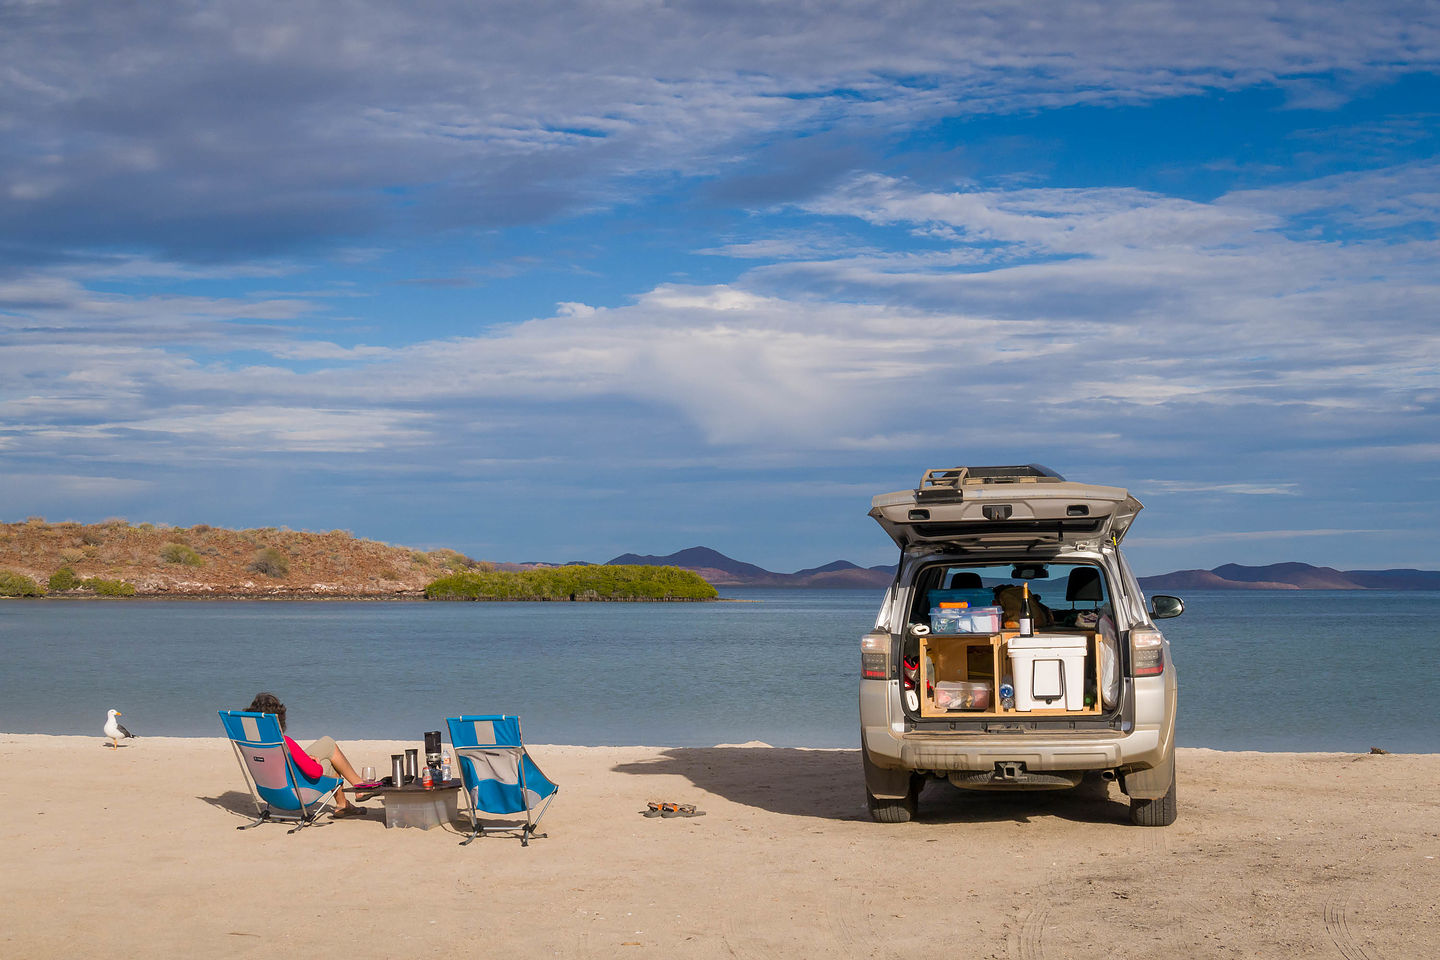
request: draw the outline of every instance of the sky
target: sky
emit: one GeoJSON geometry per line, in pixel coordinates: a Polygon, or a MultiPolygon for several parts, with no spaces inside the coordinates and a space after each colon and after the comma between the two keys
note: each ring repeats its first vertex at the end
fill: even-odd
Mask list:
{"type": "Polygon", "coordinates": [[[79,3],[0,0],[0,516],[329,530],[494,560],[603,561],[623,552],[663,554],[699,543],[781,572],[832,562],[893,563],[896,548],[866,514],[872,494],[913,487],[929,467],[1038,462],[1078,481],[1126,486],[1147,505],[1125,542],[1138,572],[1297,560],[1343,568],[1440,567],[1440,158],[1440,6],[1427,2],[775,2],[79,3]]]}

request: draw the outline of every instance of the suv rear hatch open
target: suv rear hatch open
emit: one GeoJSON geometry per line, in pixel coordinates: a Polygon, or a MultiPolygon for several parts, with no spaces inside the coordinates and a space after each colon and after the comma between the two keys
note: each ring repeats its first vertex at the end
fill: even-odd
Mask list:
{"type": "Polygon", "coordinates": [[[1107,542],[1119,544],[1143,505],[1123,488],[1068,482],[1056,472],[1032,463],[1025,466],[960,467],[928,470],[918,488],[875,496],[869,513],[902,549],[924,544],[947,544],[962,550],[998,548],[1037,548],[1107,542]]]}

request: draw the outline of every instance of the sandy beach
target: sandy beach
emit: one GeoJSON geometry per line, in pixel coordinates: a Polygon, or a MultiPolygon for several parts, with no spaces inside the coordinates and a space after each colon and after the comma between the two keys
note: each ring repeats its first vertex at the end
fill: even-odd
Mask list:
{"type": "MultiPolygon", "coordinates": [[[[1119,791],[979,796],[934,783],[924,792],[920,823],[872,824],[863,809],[858,757],[854,751],[727,747],[705,749],[532,747],[532,754],[562,789],[543,825],[550,835],[523,849],[516,839],[491,837],[462,848],[453,830],[385,829],[378,800],[367,819],[338,821],[291,836],[279,825],[236,831],[253,806],[228,743],[219,739],[141,738],[113,751],[101,738],[0,735],[5,865],[0,884],[5,920],[0,949],[4,957],[390,957],[461,949],[471,956],[576,957],[975,957],[979,958],[1152,957],[1427,957],[1440,950],[1440,840],[1440,755],[1267,754],[1180,751],[1180,820],[1168,830],[1130,827],[1119,791]],[[706,817],[648,820],[638,813],[651,798],[697,803],[706,817]]],[[[401,743],[341,741],[353,761],[382,767],[401,743]]]]}

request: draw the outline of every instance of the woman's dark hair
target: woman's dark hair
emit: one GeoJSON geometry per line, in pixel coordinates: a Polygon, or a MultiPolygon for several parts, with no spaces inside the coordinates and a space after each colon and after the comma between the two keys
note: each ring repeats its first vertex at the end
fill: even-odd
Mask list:
{"type": "Polygon", "coordinates": [[[286,729],[286,707],[274,694],[266,692],[261,692],[256,695],[247,709],[248,712],[268,713],[277,715],[282,732],[286,729]]]}

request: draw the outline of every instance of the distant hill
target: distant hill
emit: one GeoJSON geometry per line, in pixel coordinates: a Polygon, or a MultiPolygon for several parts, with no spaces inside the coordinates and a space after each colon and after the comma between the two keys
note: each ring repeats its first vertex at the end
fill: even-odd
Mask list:
{"type": "Polygon", "coordinates": [[[694,571],[713,584],[746,582],[776,576],[760,567],[732,559],[708,547],[698,546],[678,551],[668,556],[625,554],[608,561],[607,565],[673,566],[694,571]]]}
{"type": "MultiPolygon", "coordinates": [[[[310,532],[270,527],[234,531],[202,524],[186,528],[146,523],[132,525],[119,518],[95,524],[47,523],[37,516],[23,523],[0,523],[0,570],[9,570],[45,585],[63,568],[78,581],[97,578],[133,585],[136,596],[169,597],[420,597],[427,583],[449,573],[493,565],[479,563],[452,550],[421,551],[355,537],[347,531],[310,532]]],[[[53,596],[84,595],[86,590],[57,586],[53,596]]]]}
{"type": "Polygon", "coordinates": [[[1318,567],[1298,562],[1286,562],[1262,566],[1227,564],[1208,570],[1187,570],[1140,578],[1139,583],[1147,590],[1220,589],[1229,590],[1372,590],[1440,590],[1440,571],[1405,569],[1341,571],[1330,567],[1318,567]]]}
{"type": "MultiPolygon", "coordinates": [[[[1440,590],[1440,571],[1401,569],[1344,571],[1297,562],[1289,562],[1260,566],[1225,564],[1210,570],[1185,570],[1139,579],[1146,591],[1224,590],[1440,590]]],[[[696,546],[663,556],[626,553],[607,562],[616,565],[674,566],[695,572],[716,587],[737,586],[785,588],[885,589],[894,577],[895,565],[880,565],[866,568],[843,559],[789,573],[770,571],[756,565],[736,560],[710,547],[696,546]]]]}
{"type": "Polygon", "coordinates": [[[1398,568],[1382,570],[1358,570],[1346,571],[1345,576],[1366,589],[1415,590],[1440,590],[1440,571],[1429,571],[1410,568],[1398,568]]]}
{"type": "Polygon", "coordinates": [[[625,554],[611,560],[608,564],[672,566],[693,571],[715,586],[746,586],[788,588],[885,589],[893,579],[895,567],[883,565],[867,568],[843,560],[787,574],[769,571],[756,565],[735,560],[711,548],[696,546],[665,556],[625,554]]]}

